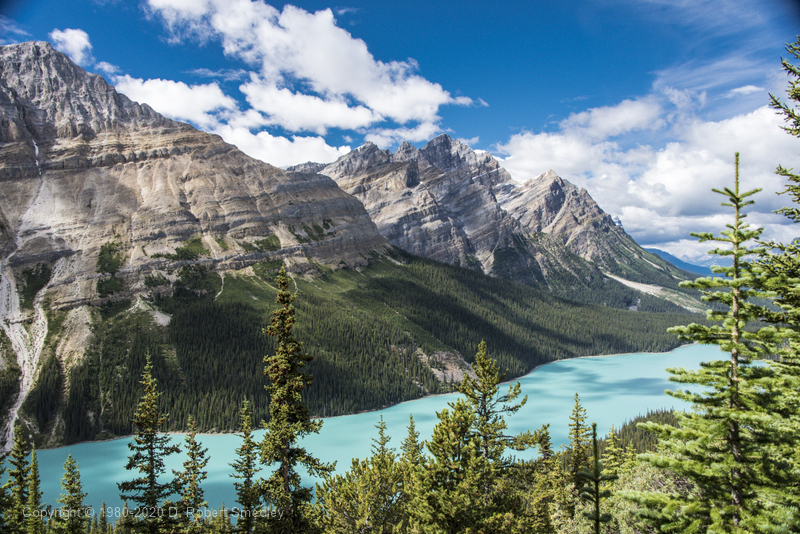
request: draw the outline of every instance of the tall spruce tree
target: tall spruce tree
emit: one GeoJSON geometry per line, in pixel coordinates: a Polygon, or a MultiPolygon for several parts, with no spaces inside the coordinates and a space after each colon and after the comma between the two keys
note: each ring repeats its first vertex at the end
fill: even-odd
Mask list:
{"type": "Polygon", "coordinates": [[[524,404],[524,400],[515,404],[520,389],[519,382],[511,386],[505,395],[497,395],[502,377],[494,361],[487,357],[485,343],[481,342],[473,367],[477,378],[465,378],[458,390],[464,395],[437,414],[439,420],[427,447],[432,456],[431,461],[419,473],[413,489],[412,526],[423,532],[454,532],[472,531],[510,532],[517,527],[524,504],[519,492],[515,491],[508,475],[510,460],[503,455],[506,449],[523,450],[535,444],[538,437],[527,432],[513,436],[505,435],[505,415],[514,413],[524,404]]]}
{"type": "Polygon", "coordinates": [[[3,487],[8,491],[9,506],[3,514],[9,534],[24,534],[26,526],[26,519],[24,513],[28,498],[28,480],[29,464],[27,458],[27,445],[21,425],[17,425],[15,428],[13,445],[7,459],[9,466],[8,472],[9,478],[3,487]]]}
{"type": "Polygon", "coordinates": [[[136,428],[135,437],[128,444],[128,448],[132,451],[125,468],[139,475],[132,480],[118,483],[121,499],[133,501],[137,506],[138,520],[130,522],[135,531],[155,534],[168,529],[173,523],[175,518],[169,512],[170,504],[166,500],[179,490],[178,479],[173,479],[167,482],[158,479],[165,473],[165,457],[180,452],[180,447],[172,444],[169,436],[159,431],[167,419],[167,414],[162,414],[159,407],[159,401],[161,394],[157,389],[157,383],[152,374],[153,366],[148,353],[141,381],[143,393],[134,415],[133,422],[136,428]]]}
{"type": "Polygon", "coordinates": [[[353,459],[351,469],[343,475],[328,477],[321,486],[317,484],[317,500],[321,514],[321,522],[325,532],[351,532],[385,534],[398,532],[404,522],[403,491],[403,472],[393,450],[388,447],[390,439],[386,432],[386,425],[381,416],[378,427],[378,438],[373,440],[372,455],[365,460],[353,459]]]}
{"type": "Polygon", "coordinates": [[[590,463],[592,469],[583,469],[578,473],[579,477],[584,483],[580,490],[580,497],[590,504],[590,510],[583,514],[592,522],[595,534],[600,534],[602,524],[610,522],[613,517],[608,513],[601,513],[602,502],[611,496],[611,491],[604,488],[604,483],[612,481],[618,478],[615,474],[605,473],[600,458],[597,437],[597,424],[592,422],[592,457],[590,463]]]}
{"type": "Polygon", "coordinates": [[[760,272],[748,258],[763,253],[763,248],[749,246],[762,232],[744,223],[744,208],[754,202],[748,198],[760,190],[740,192],[738,152],[735,158],[735,187],[714,191],[728,199],[723,205],[733,208],[733,222],[718,236],[711,233],[693,233],[701,242],[712,241],[726,244],[729,248],[716,248],[709,253],[732,259],[732,266],[713,269],[726,277],[700,278],[693,282],[683,282],[682,286],[700,289],[704,300],[722,305],[707,312],[708,319],[716,324],[710,326],[695,324],[669,329],[685,340],[718,345],[731,358],[701,363],[701,370],[668,369],[674,382],[704,386],[707,390],[697,393],[679,390],[668,394],[693,404],[692,412],[677,413],[680,428],[652,423],[639,424],[658,435],[663,452],[644,456],[654,465],[668,468],[693,482],[700,490],[687,494],[641,494],[635,497],[646,506],[648,519],[664,528],[699,531],[731,532],[761,528],[763,507],[756,495],[763,480],[763,473],[758,464],[765,460],[763,444],[769,441],[770,427],[774,420],[766,406],[773,394],[770,380],[774,374],[769,367],[753,365],[753,359],[763,357],[774,329],[747,329],[764,315],[763,307],[751,302],[752,298],[765,297],[765,292],[758,291],[760,272]]]}
{"type": "Polygon", "coordinates": [[[310,503],[312,496],[311,488],[302,486],[300,476],[296,470],[297,465],[304,467],[310,475],[322,477],[333,470],[333,466],[322,463],[297,443],[306,435],[319,432],[323,421],[311,419],[309,410],[302,397],[303,390],[312,384],[312,376],[304,372],[305,364],[312,359],[303,349],[303,345],[294,338],[293,331],[295,320],[294,295],[288,291],[289,282],[283,266],[276,279],[278,289],[277,302],[281,307],[272,314],[271,324],[265,332],[278,340],[275,354],[264,358],[266,364],[265,373],[271,383],[266,388],[270,396],[270,419],[265,425],[266,431],[261,448],[261,462],[266,465],[275,465],[276,469],[269,478],[262,482],[262,489],[266,502],[279,510],[279,518],[269,523],[271,530],[286,533],[307,531],[310,527],[307,515],[311,510],[310,503]]]}
{"type": "MultiPolygon", "coordinates": [[[[778,420],[774,425],[773,458],[777,460],[765,465],[768,469],[767,480],[772,483],[762,488],[761,496],[770,515],[770,523],[794,531],[800,531],[800,241],[796,239],[790,243],[764,242],[767,251],[760,258],[759,265],[765,272],[763,288],[773,292],[778,310],[771,309],[766,312],[765,321],[779,326],[787,341],[778,350],[778,358],[768,362],[777,375],[773,388],[777,391],[770,409],[778,420]]],[[[783,129],[792,136],[800,138],[800,67],[784,57],[782,65],[789,78],[788,97],[790,103],[785,103],[777,96],[771,95],[771,104],[783,117],[787,124],[783,129]]],[[[780,165],[775,172],[789,180],[786,189],[778,194],[788,194],[793,204],[778,210],[795,224],[800,223],[800,175],[780,165]]],[[[800,60],[800,35],[797,40],[786,47],[791,59],[800,60]]]]}
{"type": "Polygon", "coordinates": [[[246,398],[242,404],[239,415],[239,432],[242,438],[242,443],[235,451],[238,458],[230,465],[234,468],[234,472],[231,476],[239,481],[234,483],[237,498],[236,502],[240,505],[237,513],[236,532],[241,533],[253,533],[255,522],[255,515],[258,510],[261,497],[261,492],[259,484],[256,478],[259,470],[258,463],[258,445],[253,437],[252,424],[252,411],[246,398]]]}
{"type": "Polygon", "coordinates": [[[578,393],[576,391],[575,396],[575,404],[572,412],[570,416],[569,433],[570,444],[569,442],[568,472],[570,479],[577,491],[582,485],[582,480],[579,474],[582,469],[589,469],[588,443],[590,430],[586,423],[586,410],[582,407],[578,393]]]}
{"type": "Polygon", "coordinates": [[[44,534],[45,530],[44,509],[42,501],[42,493],[40,490],[40,478],[36,453],[35,445],[32,445],[31,458],[27,478],[28,494],[25,515],[27,515],[26,524],[26,534],[44,534]]]}
{"type": "Polygon", "coordinates": [[[55,532],[62,534],[82,534],[89,523],[90,517],[83,503],[87,494],[82,491],[78,464],[70,454],[64,464],[64,474],[62,478],[62,493],[56,501],[62,505],[54,516],[55,532]]]}
{"type": "Polygon", "coordinates": [[[183,472],[174,472],[181,490],[181,497],[179,503],[179,509],[184,515],[184,526],[183,531],[187,534],[202,534],[204,530],[202,509],[209,504],[204,499],[204,491],[201,483],[207,478],[207,473],[204,469],[210,459],[206,455],[208,450],[197,441],[195,421],[191,414],[188,419],[188,430],[185,440],[185,447],[188,459],[183,463],[183,472]]]}

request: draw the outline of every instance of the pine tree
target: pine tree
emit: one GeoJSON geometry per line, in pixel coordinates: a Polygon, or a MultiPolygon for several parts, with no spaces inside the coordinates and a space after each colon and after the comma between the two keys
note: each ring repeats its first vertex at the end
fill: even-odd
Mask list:
{"type": "Polygon", "coordinates": [[[310,475],[322,477],[333,470],[333,466],[322,463],[298,444],[299,440],[310,433],[318,433],[323,421],[311,419],[309,410],[302,397],[303,390],[311,385],[313,377],[302,370],[312,357],[303,352],[303,345],[295,339],[292,332],[295,324],[294,295],[288,291],[288,280],[283,266],[277,277],[278,292],[277,303],[282,306],[272,314],[271,323],[266,332],[278,340],[275,354],[264,358],[266,364],[265,373],[271,382],[267,387],[270,397],[270,415],[261,449],[261,462],[266,465],[276,464],[277,468],[268,479],[263,482],[262,487],[266,501],[281,512],[280,518],[270,522],[270,528],[286,534],[307,530],[309,526],[305,513],[310,512],[311,488],[303,487],[295,466],[299,465],[304,467],[310,475]]]}
{"type": "MultiPolygon", "coordinates": [[[[10,527],[8,523],[8,515],[11,509],[11,500],[6,490],[6,486],[0,486],[0,531],[5,532],[9,531],[10,527]]],[[[4,476],[6,469],[4,464],[6,459],[7,453],[0,452],[0,477],[4,476]]]]}
{"type": "Polygon", "coordinates": [[[196,428],[193,416],[189,414],[188,423],[188,432],[185,439],[185,446],[188,458],[183,464],[183,472],[174,472],[181,490],[181,497],[178,508],[180,512],[184,514],[184,526],[183,531],[187,534],[202,534],[204,529],[201,510],[209,504],[203,499],[204,493],[202,482],[207,478],[207,472],[203,470],[210,459],[206,456],[207,450],[196,439],[196,428]]]}
{"type": "Polygon", "coordinates": [[[611,496],[611,491],[603,488],[603,483],[614,480],[618,478],[615,474],[603,474],[604,470],[600,458],[597,439],[597,427],[596,423],[592,423],[592,441],[593,453],[591,461],[591,470],[583,469],[578,473],[579,477],[585,484],[580,491],[580,497],[591,505],[590,511],[583,514],[592,522],[595,534],[600,534],[602,524],[610,522],[612,518],[610,514],[606,513],[601,513],[601,506],[603,501],[611,496]]]}
{"type": "Polygon", "coordinates": [[[257,463],[258,459],[258,445],[253,438],[252,425],[252,413],[249,403],[245,398],[239,414],[239,429],[242,439],[242,443],[235,451],[238,459],[229,465],[234,468],[233,478],[240,480],[240,482],[234,482],[237,498],[237,502],[240,506],[236,523],[236,532],[245,533],[252,533],[255,523],[255,514],[259,508],[260,496],[260,488],[256,477],[259,470],[257,463]]]}
{"type": "Polygon", "coordinates": [[[28,487],[27,480],[29,468],[26,451],[27,446],[21,425],[16,425],[13,442],[8,461],[10,468],[8,472],[9,478],[4,487],[9,493],[10,506],[3,514],[9,534],[24,534],[26,526],[25,522],[24,511],[28,498],[28,487]]]}
{"type": "Polygon", "coordinates": [[[565,482],[558,464],[558,460],[553,450],[549,429],[549,425],[545,425],[537,434],[537,444],[539,451],[539,458],[531,462],[521,462],[517,467],[521,480],[519,485],[524,493],[526,506],[520,531],[525,532],[535,532],[539,534],[552,534],[556,531],[552,523],[551,518],[553,507],[557,500],[564,500],[563,489],[565,482]]]}
{"type": "Polygon", "coordinates": [[[389,438],[386,434],[386,426],[382,416],[377,426],[379,433],[378,439],[373,439],[372,456],[365,460],[353,459],[351,469],[345,474],[326,478],[322,486],[317,485],[317,497],[322,519],[322,525],[326,532],[388,533],[397,532],[404,519],[403,499],[403,473],[396,459],[394,451],[388,447],[389,438]]]}
{"type": "Polygon", "coordinates": [[[460,532],[468,528],[477,531],[511,532],[524,505],[521,498],[506,475],[512,463],[503,455],[506,448],[522,451],[536,443],[536,437],[527,432],[514,436],[505,435],[505,415],[514,413],[526,402],[513,403],[519,395],[520,383],[510,386],[507,394],[498,396],[499,385],[505,375],[499,373],[496,363],[487,357],[485,343],[481,342],[474,365],[477,379],[465,378],[458,390],[465,396],[437,414],[439,421],[427,446],[433,458],[415,482],[411,521],[423,532],[460,532]]]}
{"type": "Polygon", "coordinates": [[[121,499],[130,500],[137,504],[139,520],[131,523],[132,527],[141,532],[156,534],[172,523],[169,504],[164,501],[178,490],[177,481],[160,482],[159,477],[165,473],[164,461],[167,456],[180,452],[180,447],[170,444],[170,436],[161,433],[160,429],[167,420],[167,416],[159,411],[159,400],[161,393],[157,391],[157,384],[152,375],[152,364],[148,353],[141,383],[144,391],[135,413],[133,422],[136,427],[136,436],[127,444],[132,453],[126,465],[127,470],[139,473],[138,477],[126,482],[118,483],[121,499]]]}
{"type": "Polygon", "coordinates": [[[90,519],[83,504],[86,495],[82,490],[78,465],[70,453],[64,464],[64,474],[62,478],[62,488],[63,492],[57,501],[62,505],[54,517],[55,531],[64,534],[82,534],[90,519]]]}
{"type": "Polygon", "coordinates": [[[106,502],[102,500],[102,505],[101,509],[99,513],[98,526],[98,530],[100,534],[109,534],[109,525],[108,518],[106,510],[106,502]]]}
{"type": "Polygon", "coordinates": [[[623,452],[620,445],[620,441],[613,425],[612,425],[609,431],[606,442],[606,447],[603,454],[603,461],[606,471],[610,474],[617,475],[621,467],[623,461],[622,456],[623,452]]]}
{"type": "Polygon", "coordinates": [[[765,314],[762,307],[752,303],[750,299],[766,296],[758,290],[760,273],[747,257],[763,253],[763,248],[747,246],[762,233],[744,223],[743,208],[754,202],[746,199],[760,190],[739,192],[739,153],[735,156],[735,179],[733,189],[713,190],[727,198],[723,205],[734,208],[733,223],[718,236],[708,233],[694,233],[703,242],[710,241],[726,243],[730,249],[715,249],[709,253],[732,258],[731,267],[714,267],[715,272],[725,274],[725,278],[702,278],[680,285],[700,289],[705,301],[720,303],[722,307],[707,311],[708,320],[719,323],[711,326],[695,324],[669,329],[685,340],[716,345],[731,355],[729,359],[701,363],[701,370],[668,369],[674,382],[700,385],[710,389],[700,393],[677,390],[668,394],[694,404],[692,412],[677,414],[681,428],[649,423],[639,425],[657,433],[665,453],[645,455],[646,459],[658,467],[667,467],[695,484],[700,490],[689,494],[641,495],[637,499],[649,509],[648,515],[653,523],[684,530],[711,529],[717,532],[731,532],[758,527],[763,509],[757,497],[757,489],[763,481],[762,471],[756,463],[764,461],[762,443],[769,441],[770,427],[774,419],[765,408],[772,393],[771,378],[774,374],[770,368],[751,364],[753,359],[762,357],[770,348],[765,342],[776,330],[763,328],[758,331],[746,328],[765,314]]]}
{"type": "MultiPolygon", "coordinates": [[[[773,468],[766,477],[772,484],[765,484],[761,497],[770,504],[765,506],[771,515],[769,523],[800,532],[800,241],[796,240],[788,244],[771,241],[764,244],[767,252],[760,257],[759,266],[764,270],[766,282],[763,287],[775,294],[774,301],[780,311],[769,310],[764,321],[780,326],[787,339],[778,352],[780,358],[768,362],[778,376],[774,388],[778,393],[770,407],[771,411],[778,419],[775,425],[774,457],[781,460],[765,466],[773,468]]],[[[788,59],[782,59],[782,65],[790,79],[787,93],[792,106],[771,94],[771,106],[780,112],[787,124],[783,130],[795,137],[800,137],[800,68],[788,59]]],[[[779,164],[776,173],[788,179],[786,189],[779,194],[789,194],[793,204],[778,210],[795,224],[800,223],[800,176],[779,164]]],[[[794,43],[786,45],[791,58],[800,59],[800,36],[794,43]]]]}
{"type": "Polygon", "coordinates": [[[569,430],[569,462],[568,471],[570,478],[576,490],[581,487],[582,481],[578,473],[583,469],[589,469],[589,463],[587,450],[588,448],[589,428],[586,424],[586,410],[582,407],[578,393],[576,391],[575,396],[575,404],[570,419],[569,430]]]}
{"type": "Polygon", "coordinates": [[[42,494],[40,490],[40,479],[36,454],[35,445],[32,445],[31,458],[27,476],[27,483],[28,493],[25,514],[28,516],[26,522],[26,534],[43,534],[45,531],[45,525],[43,513],[42,494]]]}

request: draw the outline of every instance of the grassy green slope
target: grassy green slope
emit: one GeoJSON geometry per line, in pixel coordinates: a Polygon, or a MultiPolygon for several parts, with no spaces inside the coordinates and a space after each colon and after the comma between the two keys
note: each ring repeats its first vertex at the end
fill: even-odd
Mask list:
{"type": "MultiPolygon", "coordinates": [[[[633,312],[572,303],[518,284],[397,252],[395,257],[374,257],[369,266],[357,270],[344,269],[317,277],[296,277],[298,321],[296,333],[314,359],[308,367],[315,381],[304,397],[315,415],[335,415],[376,408],[448,389],[420,361],[417,352],[458,351],[470,362],[481,340],[486,340],[491,355],[515,377],[546,361],[591,354],[669,350],[679,343],[665,329],[695,319],[686,315],[633,312]]],[[[193,414],[201,430],[229,431],[235,427],[238,405],[245,396],[251,400],[256,421],[266,417],[268,401],[264,388],[262,357],[273,350],[272,339],[262,334],[277,294],[272,282],[277,264],[263,264],[224,277],[195,268],[184,270],[172,296],[153,303],[173,317],[168,327],[157,327],[146,312],[114,309],[98,311],[95,339],[84,361],[71,370],[69,393],[61,408],[66,425],[66,443],[130,432],[130,417],[140,393],[138,381],[148,351],[153,357],[170,429],[184,429],[188,415],[193,414]]]]}

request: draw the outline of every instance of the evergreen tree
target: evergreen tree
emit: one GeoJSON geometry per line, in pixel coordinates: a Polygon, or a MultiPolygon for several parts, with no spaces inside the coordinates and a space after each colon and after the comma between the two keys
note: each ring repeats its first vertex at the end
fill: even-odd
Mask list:
{"type": "Polygon", "coordinates": [[[42,493],[40,490],[40,479],[36,454],[35,445],[32,445],[31,458],[27,476],[27,483],[28,493],[25,514],[28,516],[26,522],[26,534],[44,534],[45,530],[45,523],[43,513],[44,509],[42,503],[42,493]]]}
{"type": "Polygon", "coordinates": [[[521,462],[516,468],[521,479],[519,485],[524,493],[526,505],[520,528],[521,532],[535,532],[539,534],[552,534],[556,532],[551,520],[554,505],[557,500],[564,500],[563,489],[565,481],[558,464],[558,460],[553,450],[549,429],[549,425],[545,425],[537,434],[537,443],[539,451],[539,458],[531,462],[521,462]]]}
{"type": "Polygon", "coordinates": [[[167,415],[160,412],[159,405],[160,392],[158,392],[156,380],[152,377],[152,364],[148,354],[141,382],[143,393],[134,416],[133,422],[136,427],[136,436],[127,444],[132,453],[126,465],[127,470],[136,472],[140,475],[129,481],[118,483],[121,498],[125,501],[129,499],[138,505],[137,515],[140,519],[131,524],[137,531],[155,534],[172,523],[167,505],[165,510],[165,500],[178,490],[177,481],[161,482],[158,478],[165,473],[164,461],[167,456],[180,452],[180,447],[170,444],[170,437],[159,431],[167,419],[167,415]]]}
{"type": "Polygon", "coordinates": [[[8,472],[9,478],[4,486],[9,492],[10,507],[3,513],[9,534],[23,534],[26,527],[25,523],[24,510],[28,500],[28,475],[29,467],[26,450],[27,445],[23,433],[22,426],[16,425],[14,435],[14,439],[8,460],[10,468],[8,472]]]}
{"type": "MultiPolygon", "coordinates": [[[[11,509],[11,500],[6,490],[6,484],[0,487],[0,531],[5,532],[10,528],[7,522],[9,513],[11,509]]],[[[0,478],[5,474],[6,468],[4,464],[6,459],[7,453],[0,453],[0,478]]]]}
{"type": "Polygon", "coordinates": [[[310,433],[318,433],[323,421],[311,419],[309,410],[302,398],[302,391],[312,384],[312,377],[304,371],[305,364],[311,360],[310,356],[303,352],[303,345],[294,338],[295,309],[292,303],[296,297],[288,291],[288,280],[283,266],[277,277],[278,292],[277,303],[282,306],[272,314],[271,323],[266,332],[277,339],[276,354],[263,358],[266,364],[265,373],[271,382],[267,387],[270,397],[270,415],[261,449],[261,462],[266,465],[276,464],[277,468],[262,486],[266,501],[280,511],[280,518],[270,523],[273,530],[286,533],[306,531],[309,527],[305,513],[310,511],[311,488],[303,487],[295,466],[301,465],[313,476],[323,476],[332,471],[333,467],[322,463],[298,444],[299,440],[310,433]]]}
{"type": "Polygon", "coordinates": [[[106,504],[103,500],[101,509],[99,513],[98,524],[98,530],[100,534],[109,534],[109,525],[108,518],[106,510],[106,504]]]}
{"type": "Polygon", "coordinates": [[[230,465],[234,468],[234,472],[231,476],[241,482],[234,482],[237,498],[237,502],[240,506],[236,526],[236,532],[243,533],[252,533],[255,523],[255,514],[259,507],[260,497],[260,487],[255,477],[259,470],[257,463],[258,459],[258,445],[253,438],[252,425],[252,414],[249,402],[244,399],[239,415],[239,429],[242,439],[242,443],[235,451],[238,459],[230,465]]]}
{"type": "Polygon", "coordinates": [[[372,456],[365,460],[353,459],[351,469],[345,474],[326,478],[322,486],[317,485],[317,497],[322,519],[322,526],[326,532],[388,533],[398,532],[403,522],[404,509],[401,501],[403,497],[403,473],[393,450],[388,448],[389,436],[386,435],[386,426],[382,416],[378,425],[379,437],[373,440],[372,456]]]}
{"type": "Polygon", "coordinates": [[[578,393],[576,391],[575,396],[575,404],[570,419],[569,430],[569,460],[568,471],[570,479],[576,490],[581,487],[582,481],[579,475],[581,470],[589,468],[588,450],[589,429],[586,423],[586,411],[581,405],[578,393]]]}
{"type": "Polygon", "coordinates": [[[580,491],[580,495],[582,499],[590,504],[590,511],[583,514],[592,522],[595,534],[600,534],[602,524],[610,522],[612,518],[610,514],[606,513],[601,513],[601,505],[604,500],[611,496],[611,491],[603,488],[603,483],[614,480],[618,478],[615,474],[604,474],[598,448],[597,435],[597,427],[596,423],[592,423],[592,441],[593,453],[591,461],[591,470],[582,469],[578,474],[585,484],[580,491]]]}
{"type": "MultiPolygon", "coordinates": [[[[780,326],[788,341],[779,348],[779,359],[768,362],[778,376],[774,388],[781,393],[774,396],[771,410],[780,420],[775,424],[774,457],[781,460],[767,466],[775,468],[768,475],[769,484],[763,489],[762,498],[769,503],[768,510],[776,510],[770,520],[773,525],[785,525],[795,531],[800,531],[800,242],[796,239],[789,244],[772,242],[764,243],[768,251],[760,257],[759,265],[765,272],[767,282],[764,288],[775,293],[774,301],[780,311],[769,310],[765,317],[766,321],[780,326]]],[[[800,137],[800,113],[797,108],[800,101],[800,67],[783,58],[782,65],[790,79],[787,93],[792,106],[771,94],[771,106],[782,114],[787,124],[783,129],[795,137],[800,137]]],[[[786,189],[780,194],[789,194],[793,204],[778,211],[795,223],[800,223],[800,176],[779,164],[776,173],[788,179],[786,189]]],[[[787,45],[787,51],[794,60],[800,59],[800,35],[794,43],[787,45]]]]}
{"type": "Polygon", "coordinates": [[[64,534],[83,534],[90,520],[83,503],[86,495],[82,490],[78,465],[70,453],[64,464],[64,474],[62,478],[62,493],[57,501],[62,505],[54,516],[55,531],[64,534]]]}
{"type": "Polygon", "coordinates": [[[196,439],[196,429],[194,419],[190,414],[188,421],[188,432],[185,439],[185,446],[188,458],[183,464],[183,472],[174,472],[181,489],[181,498],[179,504],[179,509],[184,515],[185,524],[183,530],[187,534],[202,534],[204,529],[201,510],[209,504],[203,499],[204,491],[201,485],[207,476],[207,472],[203,470],[210,459],[206,456],[207,450],[196,439]]]}
{"type": "Polygon", "coordinates": [[[621,467],[623,459],[622,457],[623,451],[620,445],[620,440],[612,424],[607,437],[606,446],[603,455],[603,462],[606,470],[610,474],[617,475],[621,467]]]}
{"type": "Polygon", "coordinates": [[[762,253],[763,249],[747,245],[761,234],[761,229],[753,229],[744,222],[743,208],[754,202],[746,199],[760,190],[739,192],[738,152],[735,159],[735,179],[733,189],[713,190],[727,198],[723,205],[734,208],[733,223],[718,236],[708,233],[695,233],[701,242],[712,241],[728,244],[730,249],[715,249],[709,253],[732,258],[731,267],[715,267],[725,278],[702,278],[681,285],[700,289],[704,300],[723,305],[707,312],[708,319],[719,324],[709,326],[694,324],[670,329],[684,340],[717,345],[730,355],[730,359],[701,363],[701,370],[670,369],[671,381],[704,386],[710,389],[700,393],[677,390],[668,394],[694,404],[692,412],[677,414],[681,428],[651,423],[640,425],[657,433],[664,453],[646,455],[647,460],[660,467],[667,467],[696,484],[699,491],[690,494],[648,495],[638,498],[650,510],[649,516],[654,523],[687,530],[710,529],[716,532],[731,532],[749,528],[756,529],[762,522],[763,507],[756,494],[763,481],[763,471],[757,464],[765,461],[763,443],[768,442],[774,418],[765,407],[773,393],[770,383],[773,372],[769,367],[752,365],[753,358],[763,357],[774,329],[748,330],[747,325],[759,320],[765,312],[762,307],[752,303],[751,299],[765,295],[758,290],[760,273],[747,257],[762,253]]]}
{"type": "Polygon", "coordinates": [[[468,529],[476,531],[510,532],[515,527],[523,506],[522,498],[512,487],[512,481],[506,476],[511,463],[503,454],[506,448],[522,450],[536,443],[536,437],[527,432],[509,437],[502,432],[507,428],[503,415],[515,413],[524,403],[511,404],[519,395],[519,382],[511,386],[505,395],[496,396],[502,378],[494,361],[487,357],[485,343],[480,343],[474,366],[477,379],[465,378],[458,390],[465,396],[437,414],[439,421],[427,446],[432,458],[415,482],[412,510],[412,524],[423,532],[461,532],[468,529]]]}

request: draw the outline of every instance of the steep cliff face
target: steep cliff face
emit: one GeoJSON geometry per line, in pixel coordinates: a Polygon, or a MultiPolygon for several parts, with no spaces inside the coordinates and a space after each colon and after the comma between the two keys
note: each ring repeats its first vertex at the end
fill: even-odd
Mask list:
{"type": "Polygon", "coordinates": [[[368,143],[323,168],[306,164],[297,168],[311,168],[331,177],[346,191],[362,201],[381,232],[391,243],[410,252],[441,261],[479,269],[488,273],[539,287],[545,287],[561,295],[574,297],[578,285],[591,290],[614,282],[602,281],[604,270],[638,281],[664,282],[684,277],[678,269],[643,250],[604,212],[584,189],[576,187],[550,171],[523,184],[516,183],[489,153],[474,151],[466,145],[442,134],[419,150],[406,142],[393,154],[368,143]]]}
{"type": "Polygon", "coordinates": [[[195,260],[214,270],[241,268],[266,258],[284,259],[294,272],[313,271],[318,264],[334,267],[363,265],[371,252],[388,246],[359,201],[343,192],[331,178],[313,173],[290,173],[249,157],[219,138],[166,118],[116,92],[99,76],[87,73],[45,42],[0,47],[0,289],[0,321],[5,336],[11,340],[22,375],[22,394],[16,399],[15,414],[35,376],[47,321],[41,302],[46,298],[49,310],[77,309],[81,305],[134,296],[145,290],[144,275],[168,275],[168,271],[195,260]],[[100,248],[112,245],[121,262],[112,269],[99,268],[100,248]],[[188,241],[195,243],[195,254],[175,254],[188,241]],[[103,288],[97,282],[112,275],[121,281],[103,288]]]}

